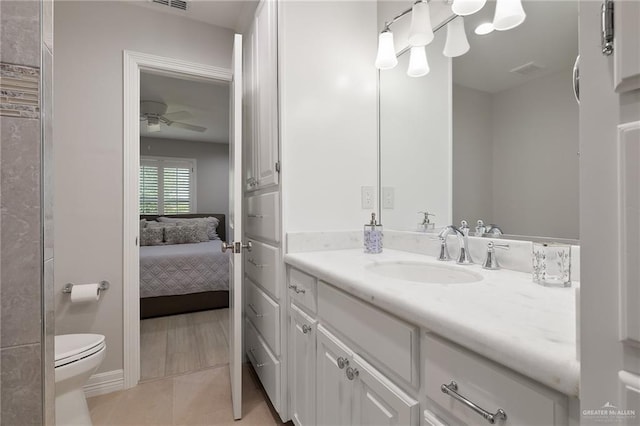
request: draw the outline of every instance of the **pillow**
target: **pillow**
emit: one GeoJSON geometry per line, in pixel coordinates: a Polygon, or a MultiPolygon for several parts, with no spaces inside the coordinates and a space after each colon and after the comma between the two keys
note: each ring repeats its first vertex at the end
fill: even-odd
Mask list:
{"type": "Polygon", "coordinates": [[[212,216],[207,217],[199,218],[179,218],[159,217],[157,220],[162,223],[169,224],[169,223],[188,222],[196,223],[199,222],[207,222],[207,229],[209,240],[218,240],[220,239],[217,233],[217,227],[219,224],[219,219],[212,216]]]}
{"type": "Polygon", "coordinates": [[[194,223],[194,225],[185,225],[169,226],[164,228],[164,239],[167,244],[176,244],[195,243],[199,242],[197,234],[197,227],[194,223]]]}
{"type": "Polygon", "coordinates": [[[175,226],[178,224],[174,223],[162,223],[153,221],[150,221],[146,222],[146,228],[164,228],[170,226],[175,226]]]}
{"type": "MultiPolygon", "coordinates": [[[[205,242],[209,241],[208,226],[207,222],[200,220],[196,221],[186,221],[176,222],[175,224],[179,226],[196,226],[196,235],[198,239],[198,242],[205,242]]],[[[166,224],[171,226],[171,223],[166,224]]]]}
{"type": "Polygon", "coordinates": [[[140,246],[148,246],[161,245],[163,242],[164,229],[159,227],[146,227],[141,229],[140,236],[140,246]]]}

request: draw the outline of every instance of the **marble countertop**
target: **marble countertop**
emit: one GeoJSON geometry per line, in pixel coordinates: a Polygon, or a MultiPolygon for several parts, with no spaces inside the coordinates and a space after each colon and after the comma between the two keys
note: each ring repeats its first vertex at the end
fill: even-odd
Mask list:
{"type": "Polygon", "coordinates": [[[530,274],[502,269],[497,271],[484,270],[478,265],[460,266],[451,261],[445,264],[482,274],[484,278],[479,282],[463,284],[429,284],[385,278],[370,271],[367,266],[376,262],[399,261],[419,261],[442,265],[434,257],[388,249],[381,254],[366,254],[360,249],[285,254],[285,262],[414,324],[418,325],[565,394],[577,397],[579,392],[579,377],[580,365],[576,355],[576,325],[575,288],[549,288],[532,283],[530,274]]]}

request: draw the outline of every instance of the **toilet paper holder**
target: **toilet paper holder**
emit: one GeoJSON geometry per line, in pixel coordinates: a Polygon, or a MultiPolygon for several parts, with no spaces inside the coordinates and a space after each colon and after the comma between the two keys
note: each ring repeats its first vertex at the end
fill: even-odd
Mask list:
{"type": "MultiPolygon", "coordinates": [[[[104,280],[99,282],[99,289],[98,287],[99,292],[105,291],[109,289],[110,285],[111,284],[107,281],[104,280]]],[[[64,287],[62,291],[62,292],[66,294],[70,294],[74,285],[73,283],[67,283],[64,287]]]]}

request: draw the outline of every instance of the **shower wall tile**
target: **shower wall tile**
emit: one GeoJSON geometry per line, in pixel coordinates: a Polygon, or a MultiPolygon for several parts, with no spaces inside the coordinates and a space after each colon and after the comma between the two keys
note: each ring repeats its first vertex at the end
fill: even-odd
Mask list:
{"type": "Polygon", "coordinates": [[[42,413],[41,347],[40,343],[22,346],[3,348],[0,352],[0,368],[2,387],[3,391],[0,398],[3,425],[39,425],[43,424],[42,413]]]}
{"type": "Polygon", "coordinates": [[[0,290],[1,308],[0,327],[3,347],[41,342],[41,278],[42,264],[41,241],[40,178],[40,120],[5,117],[0,117],[0,125],[1,143],[0,154],[2,161],[0,176],[0,184],[2,195],[0,202],[0,232],[1,236],[0,271],[0,280],[3,286],[0,290]]]}
{"type": "Polygon", "coordinates": [[[2,0],[0,3],[0,39],[2,43],[2,47],[0,50],[0,62],[36,67],[40,67],[40,52],[41,46],[40,23],[40,2],[32,0],[2,0]]]}
{"type": "Polygon", "coordinates": [[[0,63],[0,115],[3,116],[29,118],[39,118],[39,88],[40,72],[38,68],[29,67],[4,63],[0,63]]]}

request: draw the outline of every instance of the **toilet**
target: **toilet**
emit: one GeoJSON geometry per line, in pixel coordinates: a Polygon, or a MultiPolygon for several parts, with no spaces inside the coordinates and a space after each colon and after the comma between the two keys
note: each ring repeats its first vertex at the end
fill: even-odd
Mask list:
{"type": "Polygon", "coordinates": [[[106,347],[105,336],[96,334],[69,334],[55,336],[55,416],[57,425],[92,425],[83,387],[91,376],[100,365],[105,357],[106,347]]]}

